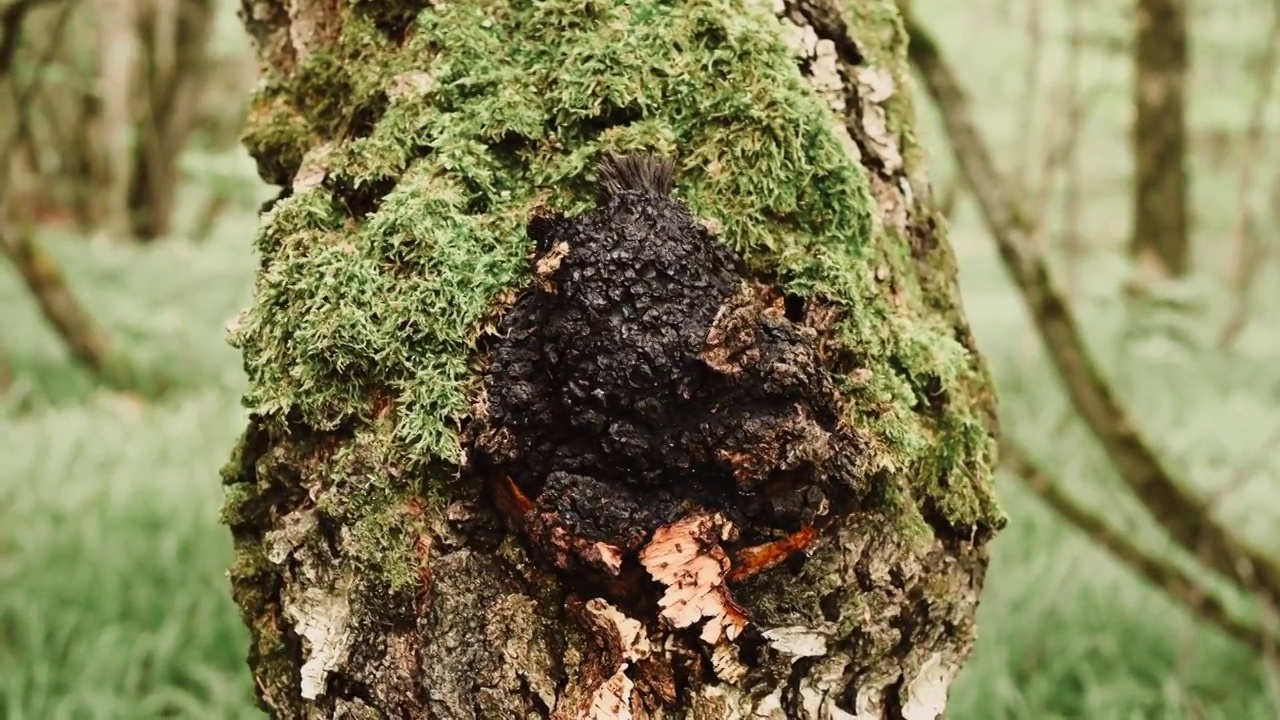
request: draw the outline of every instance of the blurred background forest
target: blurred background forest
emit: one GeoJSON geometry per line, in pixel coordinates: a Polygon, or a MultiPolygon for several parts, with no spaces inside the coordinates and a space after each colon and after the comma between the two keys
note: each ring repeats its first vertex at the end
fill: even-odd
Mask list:
{"type": "MultiPolygon", "coordinates": [[[[998,382],[1005,443],[999,489],[1012,523],[994,542],[975,655],[952,692],[951,718],[1280,718],[1276,608],[1280,597],[1280,331],[1272,312],[1280,306],[1280,56],[1280,3],[1275,0],[970,0],[913,0],[918,125],[939,202],[950,217],[967,311],[998,382]],[[1046,267],[1075,322],[1064,335],[1053,301],[1034,303],[1036,272],[1046,267]],[[966,136],[960,97],[947,82],[962,86],[978,136],[966,136]],[[999,177],[979,171],[988,149],[999,177]],[[1097,371],[1078,363],[1080,338],[1097,371]]],[[[258,68],[232,0],[0,0],[0,474],[0,718],[258,717],[244,657],[247,640],[223,574],[231,555],[216,474],[243,425],[241,368],[222,328],[250,300],[257,207],[277,191],[260,180],[237,135],[258,68]]]]}

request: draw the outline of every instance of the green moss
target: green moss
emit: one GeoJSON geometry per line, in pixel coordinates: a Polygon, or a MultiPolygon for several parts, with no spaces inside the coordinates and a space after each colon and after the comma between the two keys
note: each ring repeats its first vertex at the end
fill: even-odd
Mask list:
{"type": "Polygon", "coordinates": [[[309,124],[297,111],[290,98],[284,95],[285,90],[269,77],[264,79],[263,87],[259,90],[245,120],[242,137],[247,149],[258,161],[259,172],[264,180],[278,184],[287,184],[295,173],[306,151],[315,141],[309,124]]]}
{"type": "Polygon", "coordinates": [[[255,518],[254,507],[254,501],[259,497],[255,489],[246,483],[237,483],[227,487],[224,494],[224,501],[220,516],[221,523],[229,526],[250,523],[262,517],[255,518]]]}
{"type": "Polygon", "coordinates": [[[236,547],[229,573],[231,577],[237,581],[246,581],[250,585],[255,578],[267,577],[275,570],[264,553],[260,544],[240,543],[236,547]]]}
{"type": "Polygon", "coordinates": [[[379,596],[388,593],[403,597],[410,597],[421,588],[421,560],[416,553],[416,541],[422,530],[420,520],[411,510],[406,498],[395,498],[401,502],[392,502],[379,506],[372,506],[363,502],[347,508],[332,507],[340,521],[349,519],[350,536],[347,551],[355,558],[361,577],[379,579],[371,591],[379,596]]]}
{"type": "MultiPolygon", "coordinates": [[[[258,413],[295,416],[316,429],[369,421],[374,395],[392,397],[397,418],[383,467],[411,468],[459,462],[457,429],[477,389],[475,345],[499,297],[526,284],[524,220],[540,200],[573,212],[589,205],[594,162],[605,149],[658,149],[678,162],[678,193],[700,216],[718,221],[724,241],[743,253],[751,267],[800,294],[820,294],[845,312],[835,335],[871,379],[844,382],[853,424],[875,436],[883,454],[871,466],[896,468],[958,530],[999,515],[988,490],[990,454],[973,401],[976,363],[919,283],[904,239],[876,236],[866,178],[829,131],[829,117],[778,40],[777,22],[760,3],[729,0],[683,3],[548,0],[540,3],[452,1],[422,12],[401,45],[383,36],[375,16],[354,12],[333,49],[309,57],[289,84],[290,103],[273,92],[260,93],[248,143],[264,166],[296,166],[305,128],[325,144],[325,182],[279,202],[264,219],[256,242],[263,259],[253,303],[232,340],[242,351],[251,383],[245,402],[258,413]],[[874,267],[888,261],[898,281],[895,301],[876,284],[874,267]],[[930,410],[925,396],[940,383],[952,399],[945,411],[930,410]]],[[[366,537],[370,552],[384,553],[405,539],[397,504],[405,499],[405,477],[383,472],[368,475],[365,492],[342,509],[358,528],[399,527],[394,537],[366,537]]],[[[850,21],[880,28],[871,33],[887,50],[867,53],[905,72],[890,0],[859,4],[850,21]]],[[[407,579],[407,558],[381,568],[393,583],[407,579]]],[[[909,108],[894,113],[907,126],[909,108]]]]}
{"type": "Polygon", "coordinates": [[[292,81],[294,98],[298,106],[309,121],[325,137],[332,138],[360,131],[352,125],[369,118],[360,118],[361,113],[380,110],[385,101],[384,84],[387,76],[395,73],[395,65],[400,59],[391,41],[379,31],[372,18],[356,15],[343,18],[340,36],[333,47],[311,51],[299,66],[292,81]]]}
{"type": "Polygon", "coordinates": [[[228,573],[236,603],[240,608],[242,617],[250,630],[252,641],[249,648],[248,660],[268,686],[259,686],[259,693],[268,696],[287,696],[295,682],[298,666],[285,641],[286,636],[279,625],[280,620],[278,568],[272,565],[264,553],[260,542],[241,537],[236,544],[233,561],[228,573]]]}

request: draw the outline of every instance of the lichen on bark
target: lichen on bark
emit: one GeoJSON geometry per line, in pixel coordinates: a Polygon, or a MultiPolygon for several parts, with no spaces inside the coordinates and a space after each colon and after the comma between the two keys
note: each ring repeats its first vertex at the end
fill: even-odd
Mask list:
{"type": "Polygon", "coordinates": [[[595,161],[606,151],[655,151],[676,161],[675,194],[745,261],[746,273],[779,296],[802,298],[822,363],[837,385],[846,424],[858,438],[857,472],[870,490],[864,507],[825,536],[805,563],[751,580],[738,597],[763,635],[739,674],[723,650],[707,672],[692,645],[633,662],[647,669],[625,677],[638,708],[685,707],[690,718],[842,710],[858,717],[909,716],[918,677],[949,680],[968,652],[985,557],[982,545],[1004,521],[991,490],[994,419],[990,382],[960,310],[949,246],[931,210],[910,127],[901,30],[891,0],[874,0],[816,22],[812,6],[729,0],[696,3],[606,2],[291,3],[245,0],[246,25],[257,39],[265,70],[246,124],[246,141],[264,177],[286,189],[265,212],[254,244],[261,258],[253,302],[231,330],[249,378],[250,427],[227,470],[225,519],[237,542],[232,584],[253,638],[251,657],[262,703],[278,717],[545,717],[579,699],[611,646],[585,632],[571,590],[506,532],[477,481],[465,471],[461,437],[482,397],[486,344],[519,294],[535,282],[524,225],[539,204],[577,214],[592,206],[595,161]]]}

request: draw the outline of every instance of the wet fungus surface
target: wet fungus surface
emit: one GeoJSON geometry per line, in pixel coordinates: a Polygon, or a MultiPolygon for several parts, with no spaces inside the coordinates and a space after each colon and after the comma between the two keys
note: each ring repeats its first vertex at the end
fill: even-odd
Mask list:
{"type": "Polygon", "coordinates": [[[832,515],[832,500],[850,496],[847,455],[854,448],[842,426],[837,391],[818,359],[815,331],[787,318],[786,302],[767,304],[747,277],[742,261],[669,193],[670,164],[652,156],[610,157],[601,166],[597,208],[573,219],[546,210],[535,214],[527,229],[536,246],[531,261],[536,281],[505,314],[490,352],[484,392],[469,437],[471,466],[507,498],[497,503],[540,555],[561,570],[593,570],[617,577],[659,530],[692,517],[719,518],[698,532],[728,549],[722,574],[740,577],[798,551],[832,515]]]}

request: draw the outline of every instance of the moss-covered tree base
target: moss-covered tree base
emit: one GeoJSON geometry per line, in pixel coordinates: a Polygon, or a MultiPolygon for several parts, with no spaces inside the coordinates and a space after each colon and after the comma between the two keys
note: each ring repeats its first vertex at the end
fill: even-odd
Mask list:
{"type": "Polygon", "coordinates": [[[492,2],[401,3],[245,1],[244,20],[257,40],[266,72],[247,119],[246,141],[264,177],[287,188],[262,217],[255,298],[232,333],[249,375],[250,426],[226,471],[225,519],[237,540],[232,586],[254,640],[249,657],[263,706],[281,718],[766,717],[933,718],[945,704],[946,688],[970,652],[987,541],[1004,521],[991,490],[995,424],[991,384],[960,309],[950,247],[931,207],[911,128],[902,27],[890,0],[858,1],[846,15],[822,3],[492,2]],[[541,204],[575,215],[592,205],[595,162],[607,151],[653,151],[675,160],[675,196],[742,257],[761,294],[803,300],[795,321],[811,329],[821,366],[835,382],[860,502],[823,531],[807,553],[732,588],[749,629],[733,639],[707,640],[633,607],[622,608],[567,581],[503,523],[463,447],[476,408],[485,407],[483,378],[500,319],[535,281],[524,224],[541,204]]]}

